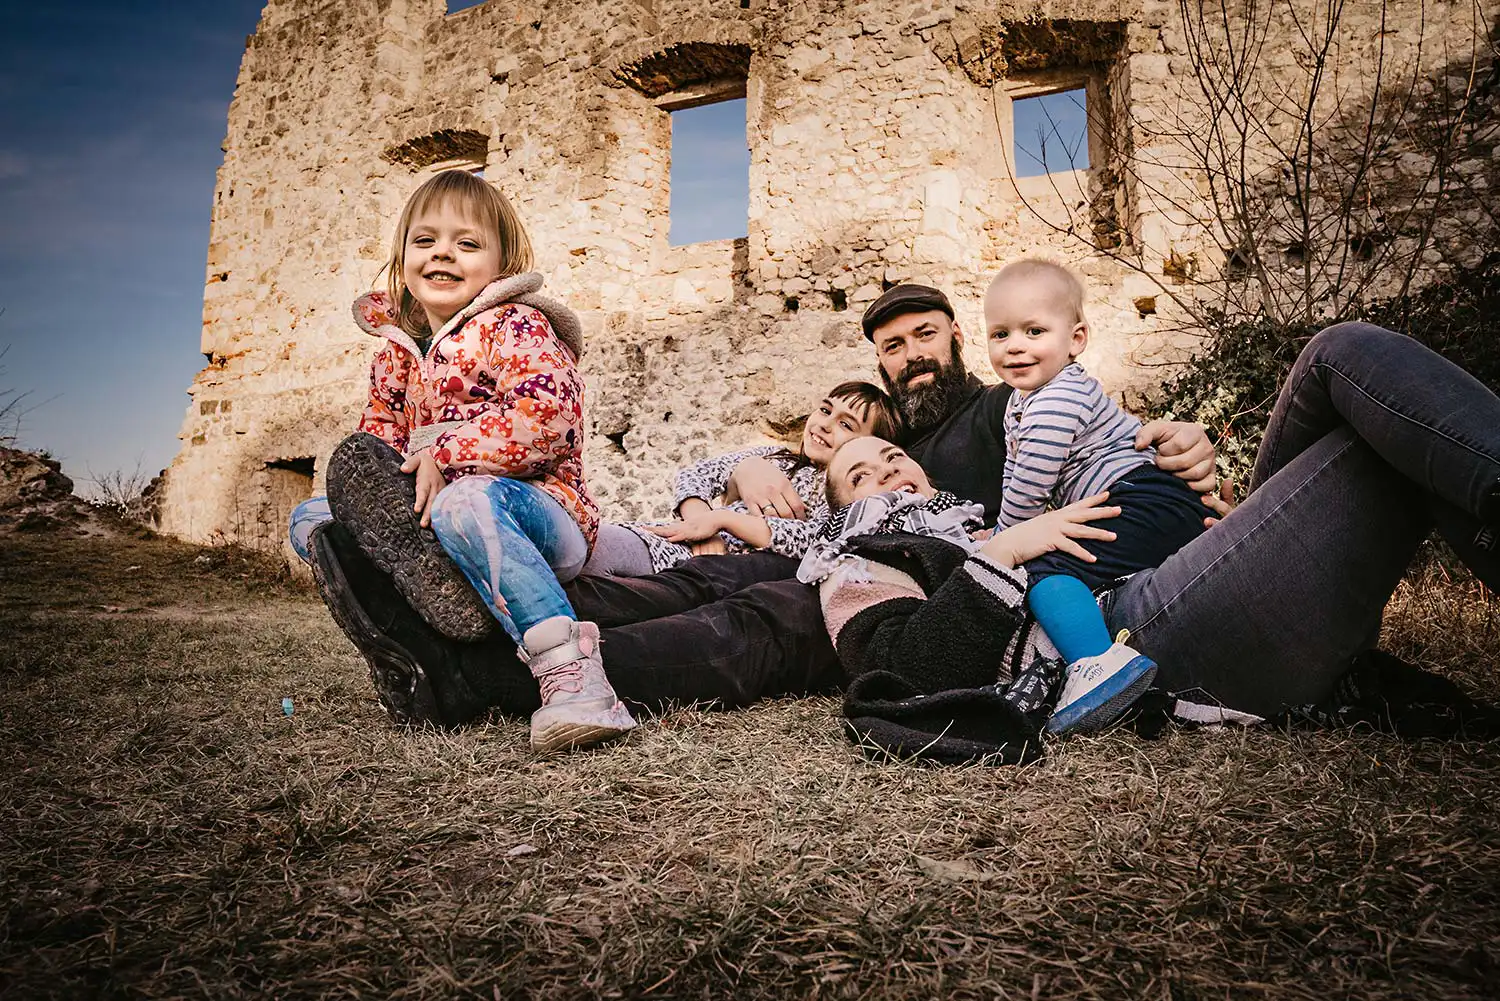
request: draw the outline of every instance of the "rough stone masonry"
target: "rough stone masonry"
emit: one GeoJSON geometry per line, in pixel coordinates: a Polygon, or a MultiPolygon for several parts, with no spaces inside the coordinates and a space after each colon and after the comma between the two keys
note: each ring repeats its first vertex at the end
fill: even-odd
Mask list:
{"type": "MultiPolygon", "coordinates": [[[[214,198],[198,377],[162,497],[161,528],[189,539],[279,547],[290,508],[321,488],[324,460],[361,413],[375,341],[353,327],[348,304],[376,283],[403,200],[432,171],[456,165],[482,171],[515,202],[535,241],[548,289],[583,315],[588,341],[588,474],[608,518],[665,516],[671,472],[690,459],[784,434],[836,380],[874,375],[857,316],[886,286],[917,277],[947,289],[957,305],[970,368],[988,378],[978,305],[987,276],[1013,256],[1038,252],[1075,265],[1086,278],[1093,342],[1084,361],[1114,391],[1149,388],[1192,341],[1164,289],[1190,295],[1192,278],[1222,275],[1246,249],[1229,247],[1211,208],[1219,194],[1197,146],[1216,133],[1201,90],[1204,39],[1190,0],[1056,0],[1042,3],[918,0],[495,0],[449,15],[443,0],[270,0],[243,57],[214,198]],[[668,245],[672,110],[744,96],[750,164],[747,238],[681,246],[668,245]],[[1087,95],[1088,168],[1013,181],[1012,102],[1064,88],[1087,95]]],[[[1318,126],[1334,127],[1341,101],[1407,80],[1418,97],[1475,92],[1474,51],[1487,45],[1495,1],[1350,0],[1332,44],[1309,45],[1325,6],[1306,0],[1211,0],[1227,24],[1260,30],[1261,111],[1273,140],[1292,148],[1300,136],[1291,89],[1317,71],[1327,80],[1318,126]]],[[[1414,147],[1359,181],[1360,211],[1384,220],[1413,197],[1398,181],[1433,173],[1433,158],[1414,147]]],[[[1468,230],[1434,229],[1420,245],[1423,274],[1468,261],[1492,217],[1471,208],[1468,230]]],[[[1493,129],[1444,169],[1479,191],[1495,175],[1493,129]]],[[[1295,278],[1302,270],[1297,234],[1261,238],[1295,278]]],[[[1415,103],[1401,111],[1419,124],[1425,111],[1415,103]]],[[[1272,154],[1249,171],[1278,169],[1272,154]]],[[[1387,227],[1384,240],[1415,239],[1387,227]]]]}

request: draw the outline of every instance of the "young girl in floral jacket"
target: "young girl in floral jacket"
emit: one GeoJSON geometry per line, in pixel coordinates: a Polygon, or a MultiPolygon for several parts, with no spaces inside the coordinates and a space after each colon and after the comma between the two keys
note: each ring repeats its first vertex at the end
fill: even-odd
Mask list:
{"type": "MultiPolygon", "coordinates": [[[[328,508],[431,626],[455,639],[475,639],[498,623],[512,636],[540,687],[541,705],[531,719],[531,744],[541,752],[583,746],[622,735],[636,724],[604,675],[595,624],[579,622],[559,583],[579,573],[597,533],[600,513],[585,484],[583,465],[583,381],[575,366],[583,348],[580,323],[570,309],[540,294],[529,238],[509,202],[485,181],[464,171],[446,171],[414,191],[399,220],[388,266],[389,288],[359,298],[353,310],[359,327],[385,341],[373,362],[369,400],[355,435],[339,446],[330,462],[328,508]]],[[[398,720],[423,716],[416,703],[430,697],[421,670],[386,672],[371,664],[382,701],[398,720]]]]}

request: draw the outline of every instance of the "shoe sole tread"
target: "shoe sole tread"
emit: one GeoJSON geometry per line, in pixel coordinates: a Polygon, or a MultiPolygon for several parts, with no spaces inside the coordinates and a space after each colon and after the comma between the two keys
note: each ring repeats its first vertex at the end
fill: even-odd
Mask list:
{"type": "Polygon", "coordinates": [[[348,439],[331,457],[327,479],[330,507],[378,568],[389,575],[413,609],[436,630],[450,638],[463,641],[480,641],[499,626],[479,595],[428,528],[423,528],[413,506],[415,502],[415,477],[398,472],[392,476],[391,456],[377,447],[386,445],[372,435],[348,439]],[[358,490],[346,490],[347,484],[359,484],[358,490]]]}

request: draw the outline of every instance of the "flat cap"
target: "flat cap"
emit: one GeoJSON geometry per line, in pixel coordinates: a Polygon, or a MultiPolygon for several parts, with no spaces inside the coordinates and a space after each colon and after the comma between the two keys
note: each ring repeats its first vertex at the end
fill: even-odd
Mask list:
{"type": "Polygon", "coordinates": [[[950,302],[944,293],[937,289],[925,285],[906,283],[892,287],[871,303],[864,312],[861,322],[864,336],[873,343],[874,330],[888,320],[903,314],[939,310],[954,320],[954,311],[950,302]]]}

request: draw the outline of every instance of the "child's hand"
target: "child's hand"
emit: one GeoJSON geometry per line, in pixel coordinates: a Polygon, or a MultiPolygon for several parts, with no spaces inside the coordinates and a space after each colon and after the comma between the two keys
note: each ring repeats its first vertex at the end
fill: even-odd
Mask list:
{"type": "Polygon", "coordinates": [[[445,487],[446,482],[429,449],[423,449],[407,457],[400,468],[403,473],[416,473],[416,501],[412,511],[421,513],[420,524],[424,527],[430,527],[432,505],[438,494],[445,487]]]}
{"type": "MultiPolygon", "coordinates": [[[[722,555],[728,552],[727,543],[719,534],[715,533],[709,537],[692,543],[688,546],[693,556],[712,555],[722,555]]],[[[686,519],[692,516],[704,515],[714,510],[709,503],[698,497],[689,497],[684,500],[676,512],[678,519],[686,519]]]]}
{"type": "Polygon", "coordinates": [[[1205,528],[1210,528],[1234,509],[1238,503],[1235,497],[1235,488],[1233,479],[1226,479],[1219,484],[1216,491],[1207,493],[1202,496],[1203,503],[1215,513],[1204,518],[1205,528]]]}
{"type": "Polygon", "coordinates": [[[681,520],[662,525],[648,526],[649,531],[670,541],[681,543],[690,543],[715,537],[722,528],[721,510],[712,510],[692,512],[685,515],[681,520]]]}
{"type": "Polygon", "coordinates": [[[997,532],[980,551],[987,557],[1013,567],[1052,551],[1062,551],[1090,563],[1097,559],[1075,540],[1081,539],[1114,540],[1115,533],[1088,523],[1118,516],[1121,508],[1101,506],[1108,497],[1108,493],[1101,493],[1030,519],[1020,524],[997,532]]]}

